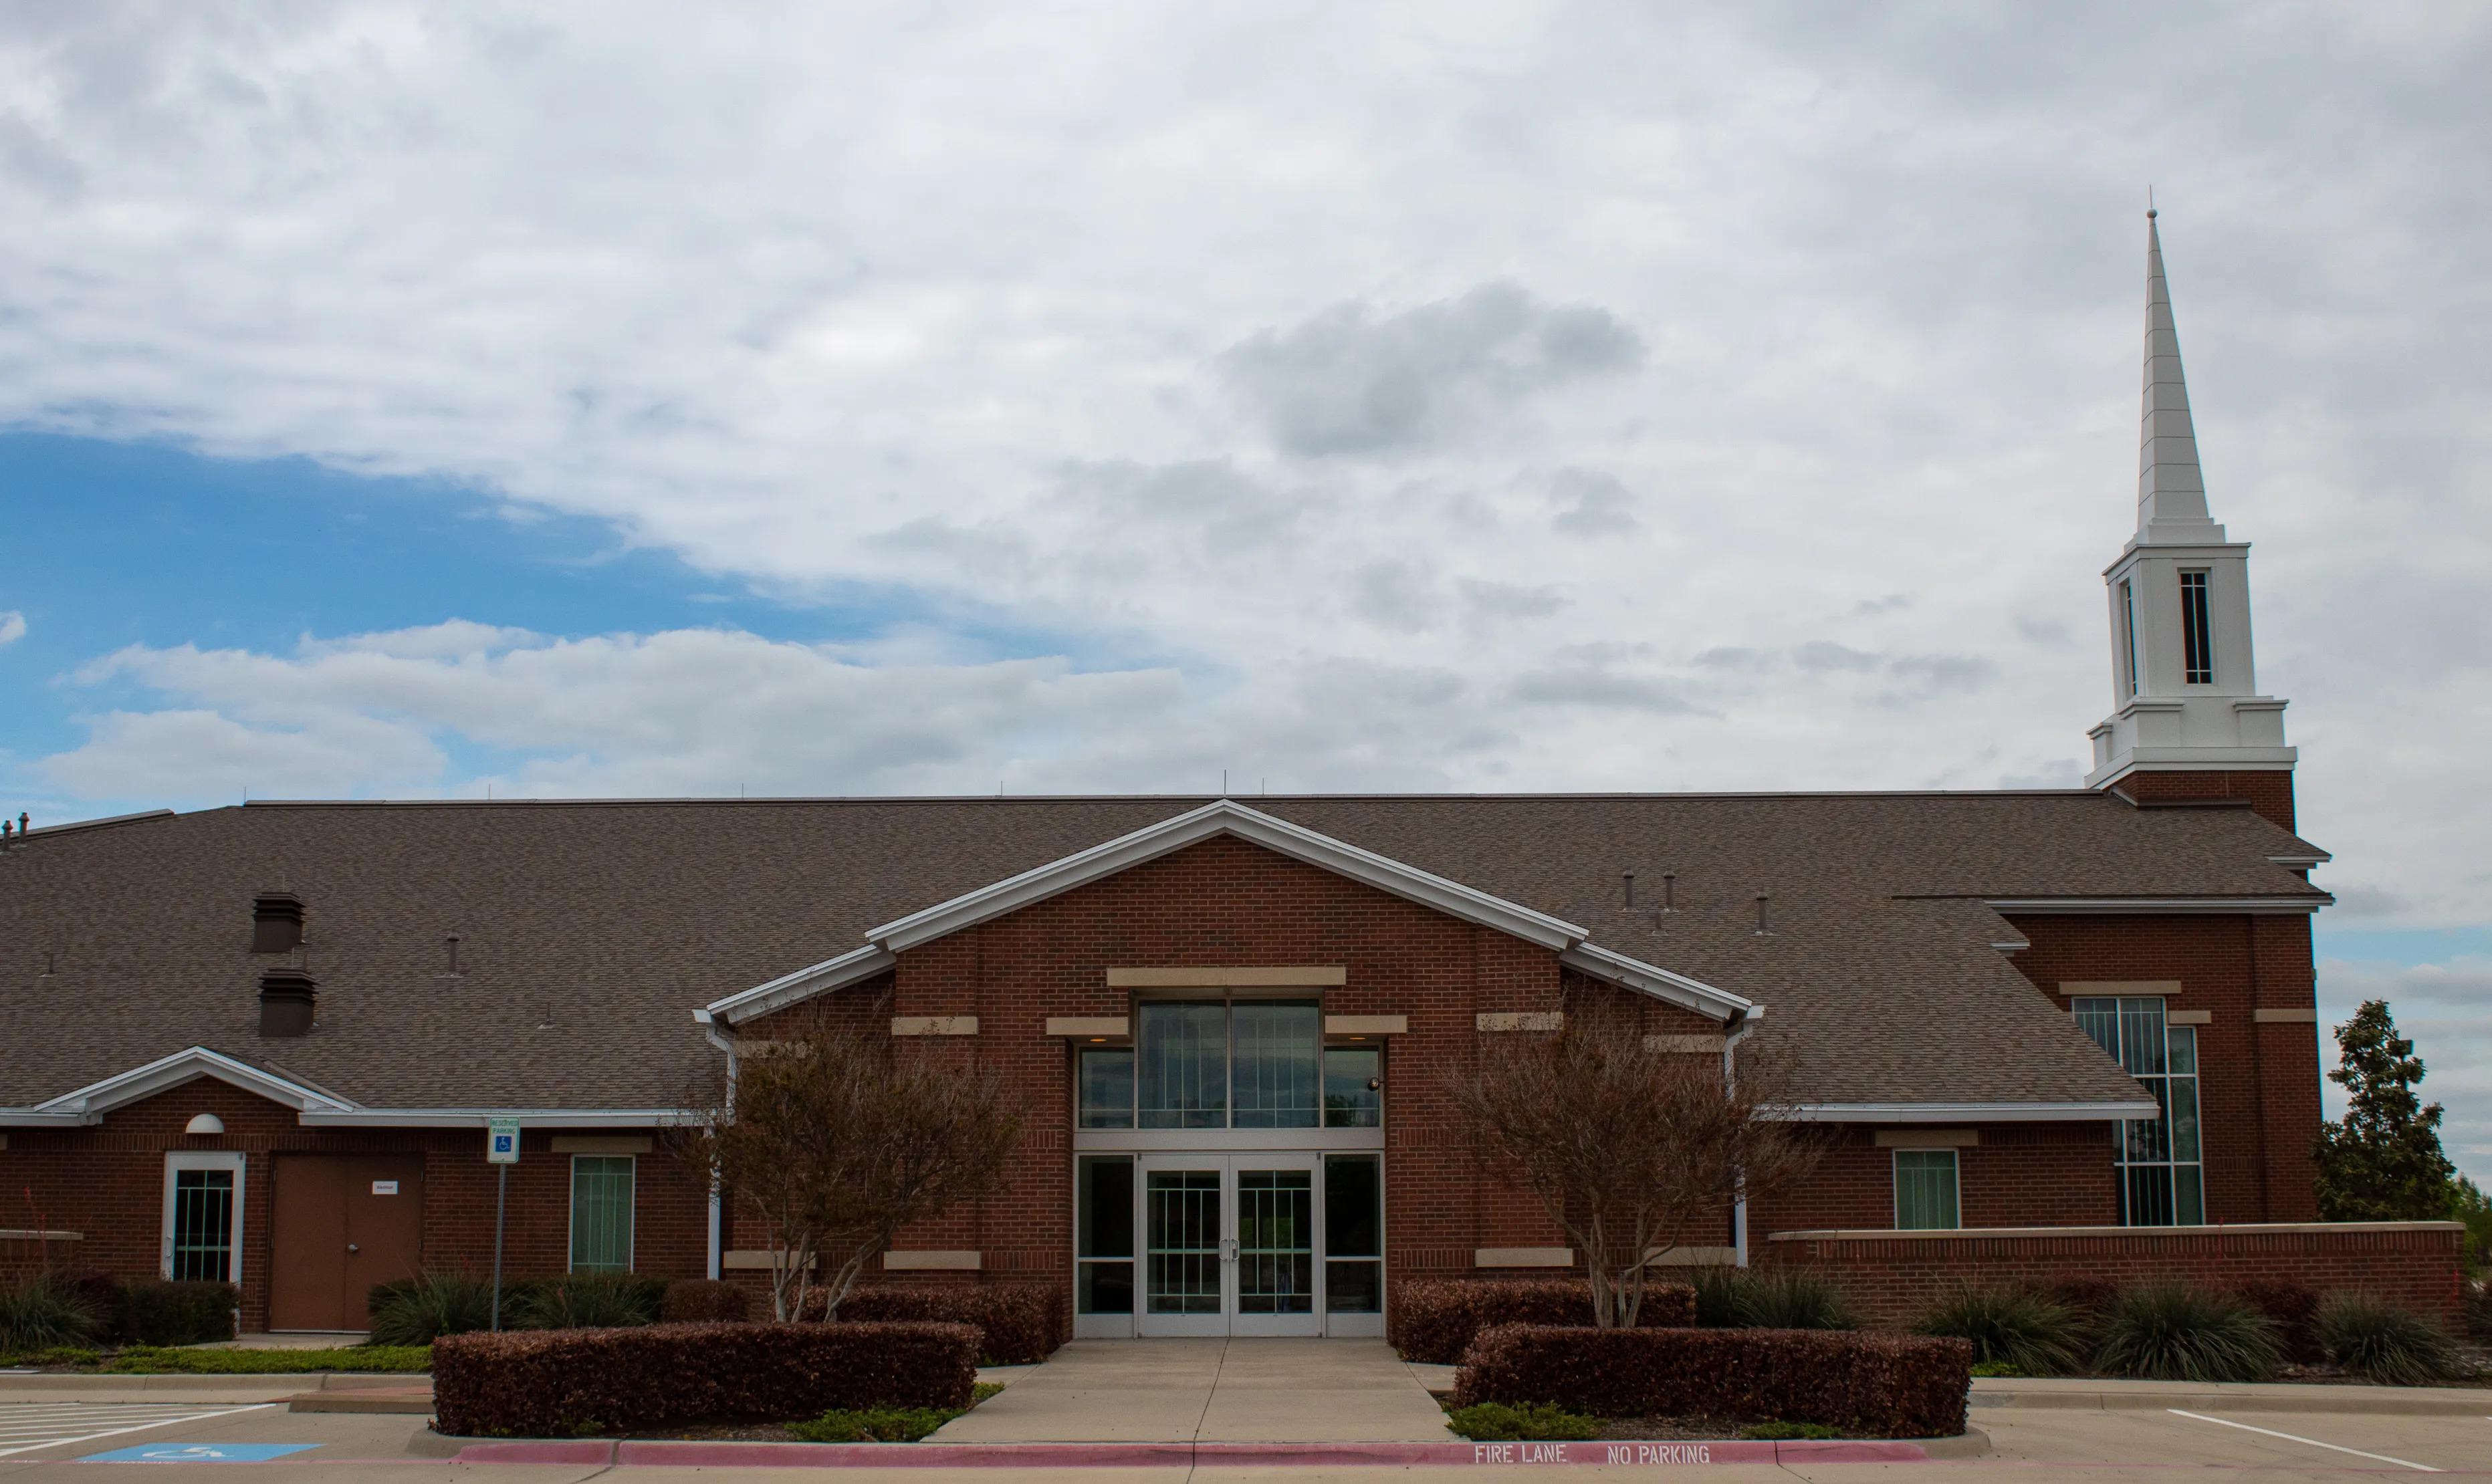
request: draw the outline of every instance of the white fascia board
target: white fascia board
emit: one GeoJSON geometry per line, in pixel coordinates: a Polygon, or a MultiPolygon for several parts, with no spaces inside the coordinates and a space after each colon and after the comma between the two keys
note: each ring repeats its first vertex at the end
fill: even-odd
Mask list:
{"type": "Polygon", "coordinates": [[[1561,953],[1560,963],[1602,981],[1617,984],[1723,1022],[1743,1014],[1752,1019],[1761,1018],[1764,1009],[1749,1000],[1680,974],[1588,944],[1580,944],[1561,953]]]}
{"type": "Polygon", "coordinates": [[[731,1025],[782,1008],[816,994],[846,986],[889,970],[896,961],[892,953],[877,945],[870,944],[710,1003],[695,1014],[701,1024],[722,1021],[731,1025]]]}
{"type": "Polygon", "coordinates": [[[102,1121],[102,1114],[66,1112],[45,1112],[29,1108],[0,1109],[0,1128],[34,1128],[92,1126],[102,1121]]]}
{"type": "Polygon", "coordinates": [[[2116,1119],[2154,1119],[2160,1116],[2158,1105],[2150,1100],[2097,1103],[2039,1102],[1863,1103],[1802,1104],[1791,1109],[1788,1115],[1797,1121],[1884,1123],[1943,1123],[1972,1120],[2001,1122],[2100,1121],[2116,1119]]]}
{"type": "Polygon", "coordinates": [[[486,1128],[494,1119],[512,1119],[524,1127],[597,1128],[646,1128],[682,1122],[694,1116],[689,1111],[673,1109],[362,1109],[308,1111],[299,1115],[304,1127],[486,1128]]]}
{"type": "Polygon", "coordinates": [[[2302,854],[2274,855],[2268,858],[2271,863],[2289,867],[2310,867],[2332,862],[2332,853],[2315,849],[2312,853],[2302,854]]]}
{"type": "Polygon", "coordinates": [[[2334,903],[2333,895],[2318,893],[2306,896],[2279,897],[2175,898],[2053,898],[1987,900],[1984,905],[2001,913],[2052,914],[2309,914],[2334,903]]]}
{"type": "Polygon", "coordinates": [[[1557,952],[1573,947],[1589,935],[1586,929],[1224,799],[877,927],[868,935],[875,943],[895,953],[1020,908],[1218,836],[1232,836],[1442,912],[1479,924],[1557,952]]]}
{"type": "Polygon", "coordinates": [[[305,1112],[352,1110],[356,1105],[199,1046],[193,1047],[35,1106],[33,1112],[92,1115],[154,1095],[205,1075],[268,1099],[305,1112]]]}

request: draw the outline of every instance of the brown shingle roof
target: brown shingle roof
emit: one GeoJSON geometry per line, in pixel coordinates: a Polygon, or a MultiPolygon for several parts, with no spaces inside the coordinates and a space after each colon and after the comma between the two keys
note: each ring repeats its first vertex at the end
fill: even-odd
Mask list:
{"type": "MultiPolygon", "coordinates": [[[[869,928],[1201,805],[1202,798],[262,804],[40,833],[0,857],[0,1107],[39,1103],[194,1044],[304,1078],[369,1107],[645,1108],[670,1105],[707,1059],[691,1009],[858,945],[869,928]],[[248,901],[266,888],[288,888],[311,904],[310,964],[321,986],[321,1030],[303,1040],[258,1038],[248,901]],[[447,974],[446,934],[460,934],[460,974],[447,974]]],[[[1978,898],[2323,896],[2269,858],[2309,848],[2247,810],[2145,810],[2096,794],[1343,796],[1252,798],[1254,808],[1592,929],[1592,941],[1763,1002],[1765,1031],[1800,1058],[1812,1095],[1826,1101],[2087,1101],[2138,1094],[1990,944],[2010,935],[1978,898]],[[1676,872],[1676,912],[1656,913],[1662,872],[1676,872]],[[1771,896],[1771,934],[1753,932],[1756,894],[1771,896]],[[1620,876],[1639,874],[1639,907],[1622,907],[1620,876]]]]}

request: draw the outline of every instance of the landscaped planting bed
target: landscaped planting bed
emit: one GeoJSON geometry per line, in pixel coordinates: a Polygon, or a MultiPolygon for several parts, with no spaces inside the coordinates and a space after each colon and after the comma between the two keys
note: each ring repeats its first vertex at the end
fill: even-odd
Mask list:
{"type": "Polygon", "coordinates": [[[1951,1437],[1964,1432],[1973,1347],[1963,1340],[1846,1331],[1681,1328],[1623,1330],[1518,1324],[1487,1328],[1474,1340],[1457,1374],[1454,1404],[1547,1405],[1590,1416],[1621,1418],[1704,1417],[1749,1423],[1816,1423],[1863,1439],[1951,1437]]]}
{"type": "MultiPolygon", "coordinates": [[[[1588,1282],[1581,1279],[1407,1279],[1394,1290],[1388,1319],[1388,1340],[1407,1361],[1451,1365],[1460,1361],[1479,1331],[1498,1324],[1522,1323],[1566,1326],[1590,1324],[1593,1315],[1588,1282]]],[[[1685,1285],[1655,1282],[1647,1287],[1639,1312],[1639,1328],[1684,1326],[1696,1323],[1696,1291],[1685,1285]]]]}
{"type": "Polygon", "coordinates": [[[841,1410],[903,1408],[957,1410],[971,1406],[981,1331],[966,1324],[926,1322],[846,1323],[681,1323],[626,1328],[458,1335],[434,1343],[436,1427],[445,1434],[472,1436],[578,1437],[722,1421],[778,1423],[841,1410]]]}

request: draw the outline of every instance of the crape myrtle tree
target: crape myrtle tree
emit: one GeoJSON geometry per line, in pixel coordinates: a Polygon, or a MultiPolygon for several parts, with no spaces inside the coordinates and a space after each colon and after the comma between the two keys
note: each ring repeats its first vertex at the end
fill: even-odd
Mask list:
{"type": "Polygon", "coordinates": [[[1447,1090],[1473,1137],[1515,1169],[1586,1259],[1596,1326],[1634,1327],[1651,1264],[1700,1232],[1712,1246],[1734,1202],[1769,1196],[1806,1177],[1825,1148],[1823,1128],[1797,1120],[1782,1064],[1742,1045],[1728,1079],[1721,1054],[1675,1052],[1628,1010],[1598,1002],[1571,1005],[1559,1030],[1484,1036],[1474,1075],[1447,1080],[1447,1090]]]}
{"type": "Polygon", "coordinates": [[[865,1267],[904,1227],[993,1190],[999,1181],[1020,1129],[994,1073],[946,1064],[916,1050],[897,1054],[888,1037],[861,1033],[816,1019],[782,1038],[741,1045],[732,1081],[687,1105],[700,1111],[676,1128],[677,1152],[720,1190],[727,1204],[759,1228],[768,1245],[774,1316],[781,1321],[803,1319],[816,1303],[821,1319],[832,1320],[865,1267]]]}
{"type": "Polygon", "coordinates": [[[2323,1124],[2316,1151],[2318,1202],[2323,1218],[2332,1221],[2439,1220],[2451,1217],[2453,1166],[2442,1148],[2437,1129],[2444,1114],[2440,1104],[2423,1105],[2415,1089],[2426,1072],[2410,1040],[2400,1037],[2386,1001],[2368,1000],[2334,1032],[2340,1051],[2340,1065],[2327,1076],[2347,1090],[2345,1116],[2323,1124]]]}

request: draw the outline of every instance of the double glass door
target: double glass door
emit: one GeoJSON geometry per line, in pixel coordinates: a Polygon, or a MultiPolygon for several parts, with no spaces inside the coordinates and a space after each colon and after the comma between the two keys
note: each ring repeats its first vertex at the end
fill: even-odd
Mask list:
{"type": "Polygon", "coordinates": [[[1323,1330],[1318,1238],[1324,1213],[1320,1156],[1314,1153],[1273,1152],[1232,1156],[1202,1153],[1145,1154],[1140,1157],[1142,1261],[1139,1329],[1144,1335],[1319,1336],[1323,1330]]]}

